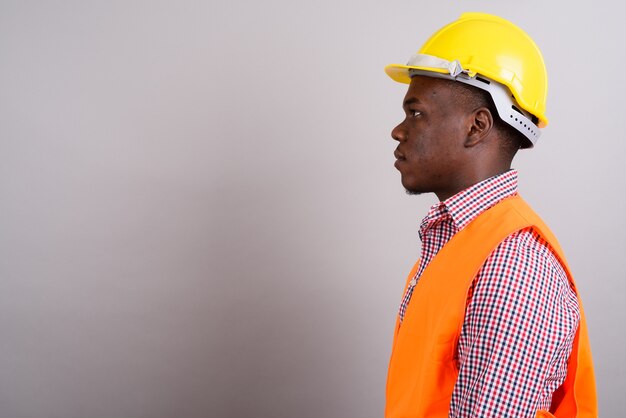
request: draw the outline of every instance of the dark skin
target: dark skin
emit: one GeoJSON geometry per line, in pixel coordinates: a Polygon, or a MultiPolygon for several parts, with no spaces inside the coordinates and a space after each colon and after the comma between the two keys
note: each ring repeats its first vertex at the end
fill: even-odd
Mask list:
{"type": "Polygon", "coordinates": [[[391,137],[399,142],[394,154],[397,159],[395,166],[400,171],[402,184],[409,193],[414,194],[433,192],[443,201],[472,185],[493,176],[510,170],[512,156],[503,153],[500,144],[500,135],[494,124],[494,117],[488,108],[483,106],[477,107],[451,83],[459,82],[424,76],[414,76],[411,81],[403,103],[406,118],[392,130],[391,137]]]}

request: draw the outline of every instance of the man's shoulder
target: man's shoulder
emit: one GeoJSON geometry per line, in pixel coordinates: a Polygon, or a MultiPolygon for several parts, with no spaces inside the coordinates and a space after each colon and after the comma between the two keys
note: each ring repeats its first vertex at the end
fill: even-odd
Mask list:
{"type": "Polygon", "coordinates": [[[488,269],[499,266],[498,270],[504,273],[508,270],[516,270],[516,276],[523,280],[532,281],[540,280],[562,290],[567,289],[568,293],[573,292],[566,270],[557,257],[554,250],[550,245],[534,227],[528,227],[513,233],[506,237],[494,250],[483,267],[488,269]]]}

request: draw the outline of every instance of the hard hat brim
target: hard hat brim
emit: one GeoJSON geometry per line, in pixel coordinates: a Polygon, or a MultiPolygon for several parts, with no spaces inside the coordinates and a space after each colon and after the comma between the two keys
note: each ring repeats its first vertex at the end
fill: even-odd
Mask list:
{"type": "Polygon", "coordinates": [[[384,69],[387,75],[392,79],[397,82],[405,84],[410,84],[411,78],[408,71],[412,69],[417,70],[421,70],[440,73],[444,74],[448,71],[440,68],[427,67],[419,66],[411,66],[399,64],[389,64],[384,69]]]}

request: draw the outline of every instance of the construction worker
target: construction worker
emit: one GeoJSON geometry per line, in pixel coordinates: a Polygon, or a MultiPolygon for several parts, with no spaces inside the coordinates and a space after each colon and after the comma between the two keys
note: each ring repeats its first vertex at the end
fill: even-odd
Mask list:
{"type": "Polygon", "coordinates": [[[405,65],[393,64],[384,69],[394,81],[409,84],[403,103],[405,118],[390,134],[397,142],[395,166],[400,173],[403,186],[409,194],[435,193],[439,199],[421,223],[419,232],[422,243],[421,255],[409,275],[399,310],[387,380],[386,418],[431,417],[597,417],[595,382],[584,313],[575,283],[557,239],[517,192],[517,173],[510,164],[518,149],[533,147],[548,122],[546,116],[547,73],[540,50],[525,32],[505,19],[483,13],[468,13],[436,32],[405,65]]]}

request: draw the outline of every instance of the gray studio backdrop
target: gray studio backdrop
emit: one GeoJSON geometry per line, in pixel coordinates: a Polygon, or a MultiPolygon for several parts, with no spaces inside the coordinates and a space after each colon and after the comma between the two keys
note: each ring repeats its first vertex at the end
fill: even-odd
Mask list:
{"type": "Polygon", "coordinates": [[[382,66],[406,60],[433,31],[467,11],[485,11],[508,17],[530,33],[543,50],[551,78],[548,113],[551,123],[535,150],[521,152],[514,164],[521,172],[521,191],[556,231],[568,255],[585,301],[596,364],[602,416],[615,417],[623,415],[625,294],[624,105],[624,6],[616,2],[518,1],[262,1],[0,1],[0,418],[381,417],[392,330],[405,276],[419,252],[418,226],[435,196],[407,197],[393,166],[391,128],[400,121],[404,87],[388,80],[382,66]]]}

